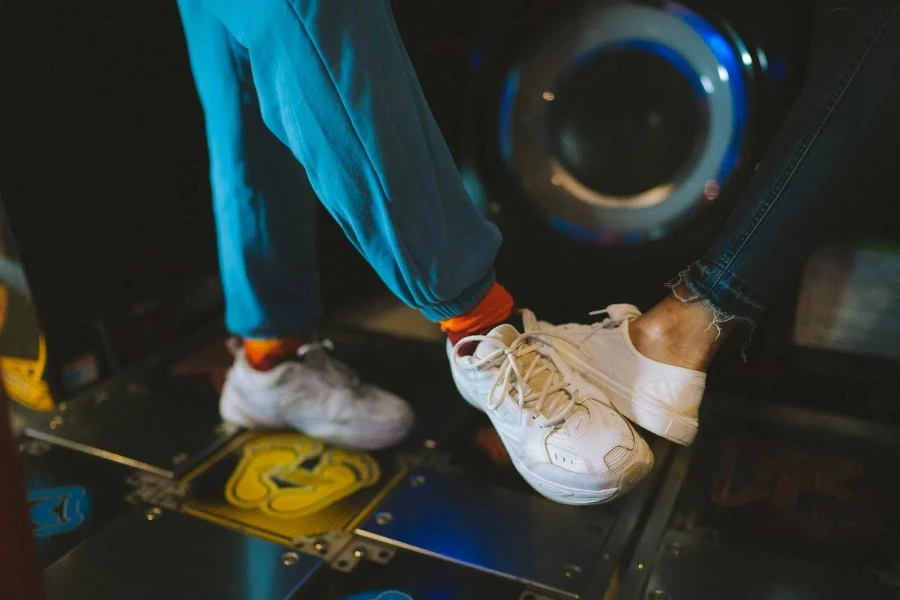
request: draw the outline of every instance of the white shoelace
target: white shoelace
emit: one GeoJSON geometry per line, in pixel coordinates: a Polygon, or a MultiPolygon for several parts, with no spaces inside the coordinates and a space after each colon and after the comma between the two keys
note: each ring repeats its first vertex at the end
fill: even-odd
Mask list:
{"type": "Polygon", "coordinates": [[[608,316],[599,323],[592,324],[592,327],[598,327],[606,329],[613,329],[618,327],[622,322],[630,319],[639,317],[641,313],[635,306],[627,304],[615,304],[609,306],[605,309],[593,311],[587,314],[591,316],[607,315],[608,316]]]}
{"type": "Polygon", "coordinates": [[[519,335],[508,345],[495,338],[484,335],[473,335],[462,339],[453,346],[452,359],[456,367],[463,370],[475,370],[504,357],[487,398],[486,407],[494,411],[514,390],[518,405],[522,409],[533,413],[533,418],[540,414],[549,399],[549,417],[543,427],[554,427],[560,425],[570,416],[577,401],[577,393],[570,390],[562,374],[552,359],[544,353],[540,337],[556,335],[548,332],[527,332],[519,335]],[[470,343],[487,343],[497,346],[496,350],[467,364],[462,363],[458,348],[470,343]],[[547,376],[541,389],[531,389],[530,384],[527,394],[524,386],[546,372],[547,376]],[[519,366],[519,359],[533,353],[534,357],[524,370],[519,366]],[[567,401],[563,402],[553,395],[562,392],[567,396],[567,401]]]}

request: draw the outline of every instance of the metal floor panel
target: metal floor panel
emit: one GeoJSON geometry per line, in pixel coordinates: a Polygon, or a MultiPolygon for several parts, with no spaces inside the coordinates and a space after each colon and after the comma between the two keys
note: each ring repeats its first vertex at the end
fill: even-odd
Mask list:
{"type": "Polygon", "coordinates": [[[547,596],[526,588],[520,583],[414,552],[399,551],[385,564],[367,560],[362,561],[348,574],[329,568],[322,569],[295,594],[291,600],[558,600],[558,596],[547,596]]]}
{"type": "Polygon", "coordinates": [[[121,465],[35,439],[21,438],[18,443],[22,462],[28,504],[42,565],[47,566],[98,530],[110,520],[128,508],[126,497],[132,489],[126,482],[131,471],[121,465]]]}
{"type": "Polygon", "coordinates": [[[722,598],[765,600],[780,598],[819,600],[900,598],[900,533],[900,492],[889,474],[900,470],[899,449],[878,436],[870,440],[838,430],[811,432],[803,423],[763,429],[748,427],[745,421],[709,423],[693,447],[679,449],[654,504],[632,560],[624,574],[619,600],[718,600],[722,598]]]}
{"type": "Polygon", "coordinates": [[[728,545],[706,538],[698,532],[693,534],[670,531],[664,536],[643,592],[635,598],[654,600],[770,600],[784,599],[797,600],[894,600],[900,598],[900,588],[887,586],[863,574],[844,571],[780,556],[728,545]]]}
{"type": "Polygon", "coordinates": [[[135,509],[122,515],[66,555],[44,572],[46,600],[192,600],[205,599],[228,600],[286,600],[324,563],[320,559],[291,551],[274,543],[228,530],[189,516],[163,510],[135,509]]]}
{"type": "Polygon", "coordinates": [[[599,556],[615,520],[616,509],[601,507],[574,507],[557,504],[536,495],[482,485],[473,485],[465,479],[436,473],[420,473],[408,477],[357,531],[359,535],[387,544],[429,555],[521,582],[552,593],[577,597],[584,575],[599,556]]]}
{"type": "Polygon", "coordinates": [[[240,435],[183,479],[191,488],[190,499],[181,507],[184,511],[236,530],[255,534],[289,546],[300,538],[349,529],[364,518],[387,492],[404,476],[405,470],[397,456],[389,452],[372,454],[333,447],[297,433],[251,432],[240,435]]]}
{"type": "Polygon", "coordinates": [[[222,425],[216,405],[185,402],[173,397],[152,392],[139,382],[128,380],[115,380],[58,407],[53,413],[29,413],[24,429],[27,435],[167,477],[174,477],[229,439],[233,434],[232,430],[222,425]]]}

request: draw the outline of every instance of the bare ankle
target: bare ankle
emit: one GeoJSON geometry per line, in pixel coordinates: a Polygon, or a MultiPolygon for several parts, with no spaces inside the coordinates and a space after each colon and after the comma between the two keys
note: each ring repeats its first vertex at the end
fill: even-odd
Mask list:
{"type": "Polygon", "coordinates": [[[633,343],[637,350],[649,358],[660,362],[694,370],[706,371],[714,355],[731,329],[731,323],[717,323],[714,311],[700,302],[684,302],[680,298],[689,297],[690,291],[678,288],[669,296],[643,315],[630,324],[629,332],[633,343]]]}

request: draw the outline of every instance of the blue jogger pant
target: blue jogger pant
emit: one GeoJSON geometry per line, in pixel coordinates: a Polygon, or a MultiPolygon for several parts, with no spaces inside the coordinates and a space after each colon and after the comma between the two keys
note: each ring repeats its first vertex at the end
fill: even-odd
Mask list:
{"type": "Polygon", "coordinates": [[[205,115],[222,277],[226,296],[226,319],[230,332],[247,337],[292,335],[308,331],[319,318],[318,271],[314,240],[315,202],[320,199],[351,241],[399,298],[434,321],[456,315],[473,308],[494,282],[493,265],[501,234],[468,197],[445,143],[429,109],[393,21],[388,0],[178,0],[195,80],[205,115]]]}

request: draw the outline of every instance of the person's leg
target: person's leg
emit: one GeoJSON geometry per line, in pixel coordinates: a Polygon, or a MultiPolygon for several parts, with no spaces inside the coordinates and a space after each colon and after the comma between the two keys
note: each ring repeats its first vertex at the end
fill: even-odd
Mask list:
{"type": "Polygon", "coordinates": [[[876,200],[874,196],[896,172],[900,144],[900,0],[857,0],[829,13],[828,38],[791,113],[758,168],[744,196],[725,227],[705,256],[680,275],[672,295],[636,320],[631,327],[633,344],[645,355],[661,362],[704,371],[727,333],[741,327],[749,329],[785,283],[797,275],[808,258],[851,213],[876,200]]]}
{"type": "Polygon", "coordinates": [[[303,169],[289,150],[271,132],[263,121],[252,77],[248,51],[238,43],[201,0],[178,0],[196,86],[204,111],[210,161],[210,180],[212,189],[221,274],[226,300],[226,325],[230,332],[245,339],[265,339],[306,335],[315,327],[320,316],[319,281],[315,244],[315,216],[317,200],[303,169]]]}
{"type": "Polygon", "coordinates": [[[627,490],[645,476],[654,462],[649,447],[611,407],[578,395],[568,386],[567,373],[552,350],[530,335],[538,326],[528,312],[516,317],[511,296],[494,282],[493,262],[501,239],[498,230],[482,215],[466,193],[454,163],[428,107],[393,22],[388,0],[203,0],[241,45],[247,48],[264,121],[305,166],[314,190],[349,238],[399,298],[442,326],[456,343],[448,343],[454,380],[467,399],[491,417],[520,472],[543,494],[565,503],[588,504],[605,501],[627,490]]]}
{"type": "Polygon", "coordinates": [[[560,345],[560,351],[585,373],[586,379],[609,395],[616,408],[630,420],[672,441],[688,445],[695,437],[708,364],[728,333],[742,326],[748,330],[785,282],[796,276],[809,256],[861,203],[870,202],[894,172],[900,145],[900,0],[857,0],[831,13],[831,36],[789,116],[762,160],[745,194],[719,236],[705,256],[680,275],[672,285],[674,292],[643,315],[630,304],[608,307],[609,318],[597,326],[565,326],[554,329],[571,343],[560,345]]]}
{"type": "Polygon", "coordinates": [[[248,52],[201,0],[179,0],[193,72],[205,115],[222,278],[226,297],[226,323],[229,331],[243,339],[224,385],[219,407],[224,420],[246,427],[291,427],[332,442],[371,450],[389,446],[406,437],[413,424],[413,413],[403,400],[374,386],[360,384],[353,372],[329,354],[327,344],[311,341],[320,313],[314,229],[317,200],[303,169],[289,149],[264,125],[248,52]]]}
{"type": "Polygon", "coordinates": [[[483,217],[464,189],[454,163],[423,96],[403,46],[398,41],[387,0],[267,0],[253,3],[246,0],[206,0],[205,5],[219,17],[242,46],[247,47],[264,122],[306,168],[313,189],[348,237],[398,298],[435,321],[456,316],[475,307],[494,284],[493,261],[501,239],[497,228],[483,217]]]}

